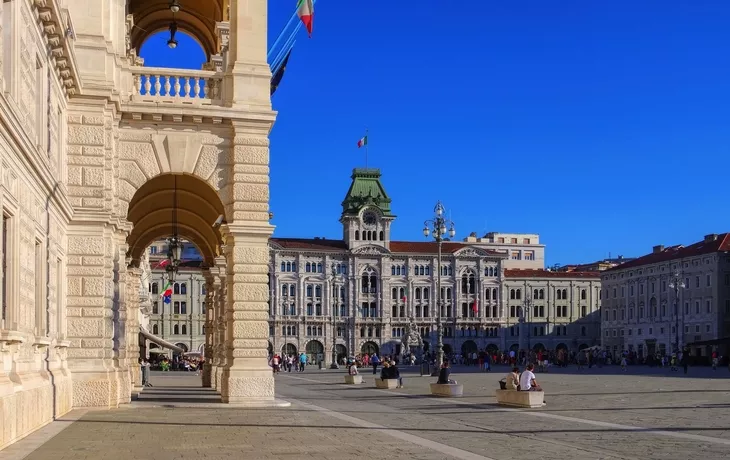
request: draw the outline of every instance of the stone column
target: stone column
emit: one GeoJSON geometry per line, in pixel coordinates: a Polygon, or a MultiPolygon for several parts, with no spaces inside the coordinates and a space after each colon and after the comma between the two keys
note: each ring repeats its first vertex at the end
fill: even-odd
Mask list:
{"type": "Polygon", "coordinates": [[[271,226],[267,225],[229,225],[224,231],[227,266],[227,275],[226,346],[226,361],[223,374],[222,397],[223,402],[234,403],[245,403],[267,401],[274,401],[274,378],[267,359],[268,337],[268,276],[269,258],[268,239],[271,233],[271,226]]]}
{"type": "Polygon", "coordinates": [[[216,296],[216,343],[214,352],[216,357],[215,380],[215,389],[222,392],[222,376],[226,361],[225,346],[226,348],[226,319],[225,315],[226,309],[226,294],[227,290],[226,281],[225,262],[217,264],[218,268],[214,282],[217,291],[216,296]]]}
{"type": "Polygon", "coordinates": [[[230,19],[230,28],[228,46],[225,62],[228,71],[225,78],[225,98],[234,105],[244,104],[254,111],[271,109],[270,91],[271,72],[267,60],[267,0],[231,0],[230,19]]]}
{"type": "MultiPolygon", "coordinates": [[[[131,379],[131,383],[134,388],[141,389],[142,385],[141,370],[139,363],[140,354],[139,339],[140,291],[142,282],[141,279],[143,272],[141,268],[129,266],[127,270],[127,285],[126,294],[127,316],[127,359],[128,367],[131,379]]],[[[132,261],[127,259],[128,264],[132,261]]]]}
{"type": "Polygon", "coordinates": [[[214,296],[215,290],[213,276],[210,269],[203,269],[203,275],[205,278],[206,293],[205,302],[206,307],[205,318],[205,342],[204,351],[205,361],[203,367],[202,382],[202,386],[208,388],[213,386],[213,352],[214,346],[213,342],[214,338],[214,317],[217,310],[214,301],[214,296]]]}

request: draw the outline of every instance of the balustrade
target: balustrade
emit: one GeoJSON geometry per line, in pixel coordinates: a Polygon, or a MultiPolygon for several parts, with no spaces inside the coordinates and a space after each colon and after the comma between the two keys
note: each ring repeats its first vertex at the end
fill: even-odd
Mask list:
{"type": "Polygon", "coordinates": [[[223,75],[214,71],[143,67],[133,67],[132,72],[134,80],[133,99],[147,100],[151,99],[165,102],[202,103],[221,100],[223,75]]]}

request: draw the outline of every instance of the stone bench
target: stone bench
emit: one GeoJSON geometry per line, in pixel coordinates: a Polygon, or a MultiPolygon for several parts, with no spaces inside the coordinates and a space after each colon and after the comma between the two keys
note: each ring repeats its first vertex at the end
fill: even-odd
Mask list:
{"type": "Polygon", "coordinates": [[[349,374],[344,376],[345,378],[345,384],[362,384],[362,375],[349,375],[349,374]]]}
{"type": "Polygon", "coordinates": [[[393,389],[397,388],[398,384],[398,379],[384,379],[376,378],[374,379],[376,388],[381,389],[393,389]]]}
{"type": "Polygon", "coordinates": [[[430,390],[432,395],[447,397],[459,397],[463,396],[463,384],[446,384],[430,383],[430,390]]]}
{"type": "Polygon", "coordinates": [[[496,398],[499,405],[503,405],[510,406],[528,408],[536,408],[544,406],[544,391],[528,391],[506,390],[497,389],[496,392],[496,398]]]}

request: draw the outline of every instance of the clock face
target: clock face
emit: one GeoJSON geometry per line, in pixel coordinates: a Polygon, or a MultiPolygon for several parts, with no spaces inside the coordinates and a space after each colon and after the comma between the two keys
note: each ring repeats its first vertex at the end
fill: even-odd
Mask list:
{"type": "Polygon", "coordinates": [[[363,222],[367,225],[375,225],[377,221],[377,218],[374,212],[370,211],[366,211],[363,215],[363,222]]]}

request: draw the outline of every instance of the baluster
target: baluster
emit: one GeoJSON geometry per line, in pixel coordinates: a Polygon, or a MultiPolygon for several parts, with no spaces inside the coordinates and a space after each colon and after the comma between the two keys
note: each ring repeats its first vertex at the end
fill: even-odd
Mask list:
{"type": "Polygon", "coordinates": [[[165,89],[165,96],[170,96],[170,91],[171,87],[170,80],[171,77],[169,76],[165,76],[164,91],[165,89]]]}
{"type": "Polygon", "coordinates": [[[154,86],[155,92],[154,96],[159,96],[160,94],[161,85],[160,78],[161,78],[160,75],[156,75],[155,78],[155,82],[154,86]]]}
{"type": "Polygon", "coordinates": [[[145,75],[144,78],[145,82],[144,83],[145,95],[149,96],[150,94],[151,86],[150,75],[145,75]]]}
{"type": "Polygon", "coordinates": [[[185,93],[185,97],[191,97],[190,90],[191,89],[190,84],[190,77],[186,77],[185,80],[184,89],[185,93]]]}
{"type": "Polygon", "coordinates": [[[200,78],[198,78],[194,77],[193,80],[194,84],[193,89],[193,93],[190,97],[199,98],[200,96],[200,78]]]}
{"type": "Polygon", "coordinates": [[[139,95],[141,94],[142,84],[141,80],[140,75],[134,75],[134,81],[135,95],[139,95]]]}
{"type": "Polygon", "coordinates": [[[210,98],[211,84],[211,78],[206,78],[204,81],[202,98],[210,98]]]}
{"type": "Polygon", "coordinates": [[[175,93],[174,95],[175,97],[179,97],[180,95],[180,78],[179,76],[175,76],[175,80],[174,89],[175,93]]]}

